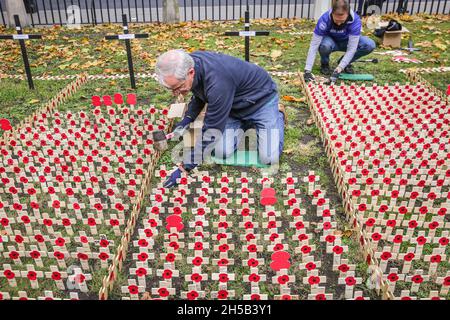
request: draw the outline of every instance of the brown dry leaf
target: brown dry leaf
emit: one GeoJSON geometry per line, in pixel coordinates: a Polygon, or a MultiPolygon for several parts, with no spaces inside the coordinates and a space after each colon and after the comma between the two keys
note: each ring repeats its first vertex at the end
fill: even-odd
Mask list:
{"type": "Polygon", "coordinates": [[[344,235],[342,236],[348,238],[351,237],[353,235],[353,231],[352,229],[348,229],[344,231],[342,235],[344,235]]]}
{"type": "Polygon", "coordinates": [[[282,56],[282,51],[280,50],[274,50],[271,52],[271,56],[272,60],[275,60],[281,56],[282,56]]]}
{"type": "Polygon", "coordinates": [[[289,154],[288,155],[293,153],[294,151],[294,149],[292,148],[288,149],[287,149],[283,151],[285,154],[289,154]]]}
{"type": "Polygon", "coordinates": [[[433,45],[443,51],[445,51],[447,49],[447,45],[445,45],[440,39],[436,39],[433,41],[433,45]]]}
{"type": "Polygon", "coordinates": [[[309,118],[306,122],[306,123],[308,126],[314,124],[314,120],[311,118],[309,118]]]}
{"type": "Polygon", "coordinates": [[[282,100],[290,102],[302,102],[306,101],[306,98],[305,97],[299,98],[297,98],[293,96],[282,96],[282,100]]]}
{"type": "Polygon", "coordinates": [[[429,41],[425,41],[417,43],[416,42],[415,46],[420,47],[432,47],[433,45],[433,43],[429,41]]]}

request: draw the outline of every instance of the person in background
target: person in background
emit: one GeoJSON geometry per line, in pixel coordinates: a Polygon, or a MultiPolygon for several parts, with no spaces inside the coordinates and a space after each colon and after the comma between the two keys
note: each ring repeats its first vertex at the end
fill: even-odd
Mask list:
{"type": "Polygon", "coordinates": [[[352,62],[371,53],[375,49],[376,45],[372,39],[361,35],[362,24],[360,18],[350,7],[348,0],[334,0],[331,8],[320,17],[314,30],[304,70],[304,77],[305,81],[309,81],[313,80],[312,69],[317,52],[320,52],[321,62],[320,72],[326,76],[331,74],[330,81],[334,83],[342,72],[353,74],[352,62]],[[330,68],[330,57],[331,53],[337,51],[346,52],[338,61],[338,65],[332,72],[330,68]]]}

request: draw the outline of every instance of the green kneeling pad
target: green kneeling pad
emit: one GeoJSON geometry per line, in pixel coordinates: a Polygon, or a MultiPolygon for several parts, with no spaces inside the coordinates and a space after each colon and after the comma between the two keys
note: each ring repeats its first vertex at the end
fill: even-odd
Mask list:
{"type": "Polygon", "coordinates": [[[339,79],[345,80],[362,81],[370,81],[374,80],[374,76],[370,74],[350,74],[342,73],[341,75],[340,73],[339,79]]]}
{"type": "Polygon", "coordinates": [[[211,159],[214,163],[224,165],[236,166],[251,167],[266,168],[270,166],[260,162],[258,152],[256,151],[240,151],[238,150],[231,156],[229,158],[223,159],[212,156],[211,159]]]}

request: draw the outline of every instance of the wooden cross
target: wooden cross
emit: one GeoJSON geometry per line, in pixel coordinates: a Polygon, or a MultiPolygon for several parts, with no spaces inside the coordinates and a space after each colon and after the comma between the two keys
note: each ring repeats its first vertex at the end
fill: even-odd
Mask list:
{"type": "Polygon", "coordinates": [[[128,28],[128,23],[126,14],[123,14],[122,17],[123,28],[124,34],[114,35],[109,35],[104,38],[107,40],[125,40],[126,49],[127,53],[128,65],[130,76],[131,87],[136,90],[136,84],[135,80],[133,64],[130,39],[148,38],[148,34],[130,34],[128,28]]]}
{"type": "Polygon", "coordinates": [[[24,278],[29,278],[31,285],[31,288],[35,289],[39,289],[38,278],[43,278],[44,274],[42,271],[36,271],[33,265],[26,265],[26,271],[21,271],[21,277],[24,278]],[[31,273],[32,273],[35,275],[36,279],[34,279],[30,278],[31,273]]]}
{"type": "Polygon", "coordinates": [[[68,276],[67,272],[59,271],[59,270],[58,266],[52,265],[50,267],[50,272],[45,272],[45,277],[49,279],[54,279],[52,280],[56,282],[55,283],[59,290],[66,290],[63,280],[64,278],[65,280],[68,276]],[[55,274],[59,274],[60,275],[60,279],[54,278],[55,274]]]}
{"type": "Polygon", "coordinates": [[[147,267],[149,266],[144,262],[140,261],[138,261],[135,268],[130,268],[130,274],[134,274],[136,275],[138,280],[139,286],[146,288],[146,277],[151,275],[152,269],[147,267]]]}
{"type": "Polygon", "coordinates": [[[145,291],[145,286],[139,285],[138,286],[135,279],[128,279],[128,285],[122,286],[121,288],[121,292],[125,294],[126,293],[130,294],[131,300],[139,300],[139,293],[141,293],[145,291]],[[137,291],[135,290],[136,288],[137,290],[137,291]]]}
{"type": "Polygon", "coordinates": [[[20,270],[13,270],[13,268],[8,264],[3,264],[3,270],[0,270],[0,277],[5,277],[7,280],[10,287],[17,287],[16,277],[20,276],[20,270]]]}
{"type": "Polygon", "coordinates": [[[14,15],[14,18],[16,26],[17,35],[0,35],[0,40],[18,40],[21,48],[22,58],[24,63],[25,71],[27,76],[28,84],[30,89],[34,90],[34,84],[32,78],[31,70],[30,66],[26,47],[25,40],[42,39],[42,35],[36,34],[24,34],[21,25],[20,20],[18,15],[14,15]]]}
{"type": "Polygon", "coordinates": [[[74,274],[68,277],[68,279],[74,288],[79,290],[82,292],[88,292],[88,288],[87,285],[86,280],[91,280],[93,275],[89,274],[84,274],[80,268],[74,268],[74,274]]]}
{"type": "Polygon", "coordinates": [[[423,275],[423,270],[417,269],[419,270],[416,270],[414,275],[410,275],[406,277],[405,281],[407,282],[411,282],[411,292],[418,292],[421,284],[421,282],[417,281],[412,281],[416,278],[415,277],[419,276],[422,277],[423,281],[429,281],[430,277],[429,275],[423,275]]]}
{"type": "Polygon", "coordinates": [[[354,286],[357,284],[361,284],[362,282],[362,278],[354,277],[355,275],[354,271],[349,271],[346,275],[345,277],[340,277],[338,280],[338,284],[345,284],[345,298],[348,299],[352,299],[353,297],[354,286]],[[349,282],[348,281],[349,278],[351,278],[355,280],[355,282],[354,284],[349,282]]]}
{"type": "Polygon", "coordinates": [[[445,296],[447,296],[449,292],[450,286],[446,285],[448,286],[444,285],[444,283],[445,279],[450,277],[450,271],[447,271],[446,275],[441,277],[437,277],[436,279],[436,283],[440,285],[441,285],[440,295],[445,296]]]}

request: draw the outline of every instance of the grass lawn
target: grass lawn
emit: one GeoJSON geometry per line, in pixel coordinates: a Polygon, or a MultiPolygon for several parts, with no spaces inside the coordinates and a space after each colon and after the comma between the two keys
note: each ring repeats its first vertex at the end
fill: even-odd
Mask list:
{"type": "MultiPolygon", "coordinates": [[[[127,66],[124,44],[117,41],[105,41],[103,36],[110,33],[121,33],[121,26],[117,25],[87,26],[79,30],[71,30],[59,27],[29,30],[25,32],[43,33],[43,41],[31,41],[27,43],[33,75],[71,75],[86,72],[90,74],[104,74],[127,73],[127,66]]],[[[157,55],[174,48],[183,48],[189,51],[202,50],[213,50],[243,58],[244,50],[243,39],[223,36],[223,31],[242,30],[242,22],[210,22],[206,21],[165,25],[153,24],[131,25],[130,32],[147,32],[151,36],[147,39],[132,41],[136,73],[153,72],[157,55]]],[[[342,206],[316,126],[307,122],[311,115],[305,103],[286,98],[283,102],[287,107],[289,123],[285,132],[285,148],[281,159],[279,176],[291,171],[297,176],[304,176],[313,170],[321,177],[321,183],[338,214],[338,229],[345,230],[350,228],[344,218],[342,206]]],[[[268,30],[272,33],[267,37],[260,37],[251,40],[251,60],[269,71],[288,71],[295,72],[303,69],[311,35],[291,35],[290,32],[313,31],[314,24],[310,21],[279,19],[253,21],[253,30],[268,30]]],[[[136,92],[140,106],[154,104],[160,107],[167,106],[174,100],[170,93],[161,87],[152,79],[138,79],[138,90],[131,90],[128,79],[106,80],[91,80],[60,107],[60,111],[76,111],[90,108],[92,95],[111,95],[117,92],[126,93],[136,92]]],[[[417,17],[405,16],[401,22],[412,32],[414,44],[422,50],[411,55],[425,62],[419,67],[450,66],[449,46],[450,22],[448,17],[421,16],[417,17]]],[[[14,125],[53,96],[70,81],[35,81],[36,90],[29,91],[25,80],[0,79],[0,118],[9,118],[14,125]]],[[[391,56],[372,55],[381,61],[377,64],[355,64],[355,71],[363,73],[372,73],[379,84],[409,81],[399,69],[417,66],[391,62],[391,56]]],[[[18,44],[7,40],[0,48],[0,73],[13,75],[24,73],[18,44]]],[[[279,87],[280,95],[300,98],[299,81],[293,76],[273,76],[279,87]]],[[[450,73],[426,75],[437,88],[445,90],[450,81],[450,73]]],[[[360,260],[356,237],[347,239],[351,255],[360,260]]],[[[242,170],[234,168],[209,165],[204,168],[214,172],[242,170]]],[[[168,151],[161,159],[160,164],[172,165],[168,151]]],[[[332,54],[332,66],[336,64],[339,54],[332,54]]],[[[318,58],[312,73],[319,74],[318,58]]],[[[14,33],[13,29],[3,30],[0,26],[0,33],[14,33]]],[[[95,282],[99,286],[102,279],[99,275],[95,282]]],[[[118,284],[125,279],[119,274],[118,284]]],[[[359,268],[366,268],[365,263],[361,262],[359,268]]],[[[403,46],[407,45],[407,39],[403,39],[403,46]]],[[[255,170],[249,173],[260,176],[255,170]]],[[[366,36],[371,32],[365,31],[366,36]]]]}

